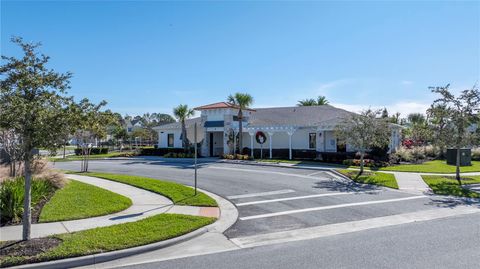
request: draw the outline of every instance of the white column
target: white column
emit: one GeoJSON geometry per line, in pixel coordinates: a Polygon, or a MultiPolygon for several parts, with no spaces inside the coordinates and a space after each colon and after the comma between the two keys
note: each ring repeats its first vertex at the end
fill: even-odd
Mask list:
{"type": "Polygon", "coordinates": [[[287,133],[289,137],[289,158],[291,161],[292,157],[292,136],[295,130],[293,129],[288,131],[287,132],[287,133]]]}
{"type": "Polygon", "coordinates": [[[248,132],[250,136],[250,141],[251,147],[250,145],[251,152],[251,156],[253,159],[254,155],[254,139],[253,141],[255,133],[253,130],[249,130],[249,132],[248,132]]]}
{"type": "Polygon", "coordinates": [[[272,136],[275,134],[272,132],[268,132],[269,138],[269,158],[272,159],[272,136]]]}

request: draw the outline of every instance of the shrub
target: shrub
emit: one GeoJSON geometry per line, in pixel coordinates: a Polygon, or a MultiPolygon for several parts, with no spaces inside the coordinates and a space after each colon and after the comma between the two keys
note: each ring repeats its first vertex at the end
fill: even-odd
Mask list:
{"type": "Polygon", "coordinates": [[[182,148],[142,148],[140,149],[139,150],[139,155],[144,156],[164,156],[169,153],[184,153],[184,149],[182,148]]]}
{"type": "Polygon", "coordinates": [[[396,152],[391,154],[390,157],[392,163],[399,163],[400,161],[407,162],[411,162],[413,159],[412,151],[405,147],[399,147],[396,151],[396,152]]]}
{"type": "MultiPolygon", "coordinates": [[[[15,177],[17,178],[2,180],[0,187],[0,212],[2,212],[0,221],[2,224],[7,223],[17,223],[21,221],[23,212],[23,208],[25,181],[23,177],[15,177]]],[[[57,187],[56,188],[50,180],[34,178],[32,181],[31,192],[32,207],[42,200],[45,199],[53,193],[57,187]]]]}
{"type": "MultiPolygon", "coordinates": [[[[109,150],[108,148],[104,147],[100,148],[91,148],[90,155],[107,154],[108,154],[109,150]]],[[[83,152],[81,148],[75,148],[74,152],[76,156],[80,155],[83,155],[83,152]]]]}
{"type": "Polygon", "coordinates": [[[417,161],[422,160],[424,160],[426,157],[425,152],[422,147],[414,147],[411,151],[413,159],[417,161]]]}
{"type": "Polygon", "coordinates": [[[163,157],[168,158],[194,158],[194,154],[192,153],[179,153],[172,152],[168,153],[164,155],[163,156],[163,157]]]}
{"type": "Polygon", "coordinates": [[[476,161],[480,161],[480,148],[473,148],[471,152],[471,156],[472,160],[476,161]]]}
{"type": "Polygon", "coordinates": [[[249,155],[245,154],[244,155],[240,154],[234,154],[236,155],[230,154],[225,154],[221,156],[221,158],[226,159],[235,160],[233,159],[242,160],[251,160],[251,157],[249,155]]]}
{"type": "Polygon", "coordinates": [[[441,151],[439,147],[436,147],[432,145],[429,145],[424,147],[424,152],[426,156],[427,157],[432,158],[436,158],[440,156],[441,155],[441,151]]]}
{"type": "MultiPolygon", "coordinates": [[[[372,159],[364,159],[364,166],[367,167],[385,167],[389,165],[389,163],[388,162],[380,161],[376,161],[372,159]]],[[[344,165],[351,166],[360,166],[361,162],[361,160],[359,159],[347,159],[342,162],[344,165]]]]}

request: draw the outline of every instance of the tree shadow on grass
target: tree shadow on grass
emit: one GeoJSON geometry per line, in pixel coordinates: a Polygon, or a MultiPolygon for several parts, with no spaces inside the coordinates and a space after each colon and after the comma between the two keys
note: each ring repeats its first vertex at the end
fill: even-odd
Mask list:
{"type": "Polygon", "coordinates": [[[372,194],[378,194],[381,189],[377,186],[369,184],[362,184],[355,182],[352,180],[346,181],[331,180],[327,181],[321,181],[315,182],[313,188],[319,188],[326,189],[331,191],[348,192],[354,192],[372,194]]]}

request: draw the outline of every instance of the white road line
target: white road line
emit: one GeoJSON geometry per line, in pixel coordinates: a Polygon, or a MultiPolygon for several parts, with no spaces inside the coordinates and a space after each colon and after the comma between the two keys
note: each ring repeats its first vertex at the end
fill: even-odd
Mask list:
{"type": "Polygon", "coordinates": [[[229,239],[238,246],[243,248],[282,243],[318,238],[348,233],[361,231],[365,230],[409,223],[439,219],[461,215],[480,213],[480,209],[473,206],[459,206],[455,208],[446,208],[427,210],[400,214],[355,221],[325,225],[287,231],[277,232],[229,239]]]}
{"type": "Polygon", "coordinates": [[[366,193],[364,192],[335,192],[337,193],[333,193],[315,194],[313,195],[299,196],[282,198],[265,200],[256,201],[240,203],[236,204],[236,206],[242,206],[260,204],[277,202],[295,200],[303,199],[307,199],[319,197],[333,196],[344,195],[353,194],[366,193]]]}
{"type": "Polygon", "coordinates": [[[403,201],[416,199],[427,198],[427,196],[413,196],[409,197],[392,199],[380,200],[361,202],[354,203],[340,204],[327,206],[308,208],[293,210],[283,211],[279,212],[255,215],[245,217],[241,217],[240,220],[248,220],[255,219],[272,217],[291,214],[301,213],[313,211],[317,211],[331,209],[347,207],[360,206],[365,205],[385,203],[403,201]]]}
{"type": "Polygon", "coordinates": [[[235,199],[246,198],[262,196],[266,196],[282,194],[291,193],[296,191],[289,189],[285,189],[283,190],[271,191],[267,192],[253,193],[239,195],[227,196],[228,199],[235,199]]]}
{"type": "Polygon", "coordinates": [[[261,173],[266,174],[273,174],[287,176],[303,178],[310,179],[321,180],[322,178],[305,175],[296,174],[279,172],[263,170],[256,170],[240,168],[223,167],[213,166],[208,166],[204,168],[207,168],[212,169],[227,170],[245,172],[261,173]]]}

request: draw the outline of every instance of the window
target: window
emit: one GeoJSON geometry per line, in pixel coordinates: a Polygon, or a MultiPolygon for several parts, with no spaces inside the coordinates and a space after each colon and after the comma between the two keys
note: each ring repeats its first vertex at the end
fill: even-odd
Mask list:
{"type": "Polygon", "coordinates": [[[316,149],[316,133],[309,133],[309,148],[312,149],[316,149]]]}
{"type": "Polygon", "coordinates": [[[174,134],[168,134],[168,147],[174,147],[174,134]]]}

